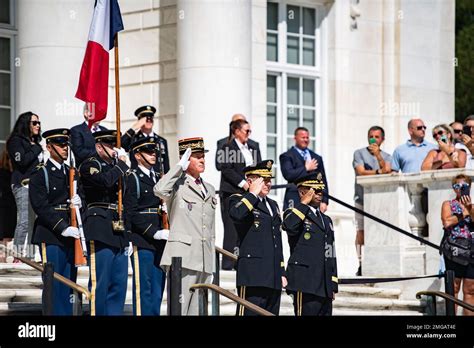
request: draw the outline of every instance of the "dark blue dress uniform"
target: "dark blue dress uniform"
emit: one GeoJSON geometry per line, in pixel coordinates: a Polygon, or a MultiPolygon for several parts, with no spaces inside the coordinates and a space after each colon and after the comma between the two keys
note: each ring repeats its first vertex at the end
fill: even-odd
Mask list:
{"type": "MultiPolygon", "coordinates": [[[[113,222],[118,220],[117,204],[118,200],[118,184],[119,178],[123,177],[129,168],[125,162],[119,160],[108,163],[98,156],[89,158],[82,163],[79,169],[87,203],[87,211],[84,221],[85,236],[88,244],[89,265],[90,269],[91,315],[122,315],[126,295],[128,275],[128,260],[125,249],[130,241],[125,231],[114,230],[113,222]]],[[[93,133],[96,142],[104,142],[116,146],[116,130],[106,130],[93,133]]]]}
{"type": "MultiPolygon", "coordinates": [[[[152,170],[147,172],[140,167],[129,172],[126,181],[126,188],[124,198],[124,208],[127,231],[131,233],[130,237],[134,249],[131,261],[134,274],[133,279],[133,309],[135,315],[160,315],[160,311],[166,276],[160,265],[161,259],[166,242],[165,240],[154,240],[153,235],[162,228],[161,209],[161,200],[153,192],[153,188],[159,179],[159,174],[152,170]]],[[[132,154],[139,151],[156,151],[156,138],[143,138],[132,144],[132,154]]]]}
{"type": "MultiPolygon", "coordinates": [[[[61,236],[61,233],[70,226],[70,213],[68,201],[69,197],[69,167],[63,163],[59,170],[50,158],[46,163],[38,166],[30,178],[29,187],[29,196],[32,207],[37,216],[34,227],[32,242],[41,247],[42,263],[53,262],[53,271],[75,282],[76,281],[77,271],[74,262],[74,238],[61,236]]],[[[53,288],[54,299],[53,304],[53,315],[72,315],[72,303],[70,299],[72,292],[70,288],[54,279],[53,288]]],[[[55,129],[43,133],[47,143],[63,143],[69,141],[69,129],[55,129]]],[[[80,186],[78,192],[80,193],[80,186]]]]}
{"type": "MultiPolygon", "coordinates": [[[[286,292],[293,295],[295,315],[299,316],[310,315],[332,315],[332,304],[333,294],[338,292],[337,264],[336,262],[334,233],[332,220],[326,215],[320,212],[318,208],[311,209],[309,205],[298,203],[292,208],[287,209],[284,213],[283,230],[287,231],[291,254],[286,272],[288,281],[286,292]]],[[[317,180],[315,175],[300,178],[297,185],[316,188],[317,191],[325,185],[321,181],[317,180]]]]}
{"type": "MultiPolygon", "coordinates": [[[[126,151],[130,151],[130,157],[131,167],[135,170],[138,166],[137,162],[132,153],[131,149],[131,145],[137,141],[144,138],[151,137],[155,138],[157,144],[156,148],[157,156],[157,160],[153,168],[156,173],[165,174],[170,170],[168,146],[166,139],[154,133],[147,135],[140,131],[136,132],[132,129],[130,129],[121,137],[122,146],[126,151]]],[[[146,105],[139,108],[135,111],[135,115],[138,119],[145,117],[153,119],[156,112],[156,108],[150,105],[146,105]]]]}
{"type": "MultiPolygon", "coordinates": [[[[281,218],[277,203],[267,197],[260,198],[249,192],[243,195],[237,194],[232,195],[229,200],[230,209],[229,214],[234,223],[240,241],[239,246],[237,266],[237,279],[236,283],[239,292],[239,296],[278,316],[279,312],[282,284],[281,276],[284,276],[284,262],[282,249],[281,228],[281,218]],[[271,213],[268,208],[265,199],[269,203],[271,213]]],[[[244,168],[245,175],[258,175],[264,177],[271,177],[271,167],[273,162],[268,160],[259,163],[255,166],[244,168]]],[[[237,315],[257,315],[241,306],[237,306],[237,315]]]]}

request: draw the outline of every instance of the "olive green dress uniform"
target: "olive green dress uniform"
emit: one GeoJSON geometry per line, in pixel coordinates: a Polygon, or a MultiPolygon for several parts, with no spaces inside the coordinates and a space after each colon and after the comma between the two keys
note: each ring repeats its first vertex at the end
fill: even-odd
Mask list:
{"type": "MultiPolygon", "coordinates": [[[[285,274],[281,234],[281,219],[278,204],[268,197],[260,198],[249,192],[243,195],[235,194],[230,197],[230,208],[229,215],[233,221],[239,237],[239,243],[237,267],[237,279],[236,283],[239,292],[239,296],[278,316],[279,312],[282,284],[282,278],[285,274]]],[[[255,174],[264,177],[272,177],[271,170],[273,160],[260,161],[256,166],[249,166],[244,169],[245,175],[255,174]]],[[[255,313],[246,309],[242,306],[237,306],[237,315],[256,315],[255,313]]]]}
{"type": "MultiPolygon", "coordinates": [[[[288,261],[287,274],[288,284],[285,291],[293,296],[295,315],[299,316],[312,315],[332,315],[332,306],[333,294],[338,292],[337,264],[336,260],[334,232],[332,220],[326,215],[320,212],[318,208],[299,203],[284,212],[283,229],[287,232],[291,255],[288,261]]],[[[310,176],[302,178],[296,183],[298,187],[302,185],[320,190],[324,188],[322,181],[316,179],[316,173],[310,176]]]]}

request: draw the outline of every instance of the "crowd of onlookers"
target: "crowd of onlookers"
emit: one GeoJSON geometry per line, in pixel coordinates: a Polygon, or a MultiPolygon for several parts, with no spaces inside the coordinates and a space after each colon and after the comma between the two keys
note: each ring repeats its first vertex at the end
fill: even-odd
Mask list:
{"type": "MultiPolygon", "coordinates": [[[[368,140],[369,146],[354,151],[353,166],[356,176],[398,173],[414,173],[430,170],[439,170],[455,168],[473,168],[474,142],[474,115],[466,117],[464,123],[454,122],[449,125],[443,124],[436,125],[432,130],[433,144],[425,140],[427,128],[422,119],[413,119],[408,122],[409,139],[404,143],[398,146],[391,155],[381,150],[381,146],[385,139],[385,132],[381,127],[375,126],[371,127],[368,132],[368,140]]],[[[442,218],[444,230],[444,235],[441,243],[443,254],[442,263],[447,270],[453,270],[455,274],[455,291],[457,295],[462,285],[464,301],[474,304],[474,247],[472,241],[474,237],[474,210],[470,196],[471,179],[464,175],[459,175],[452,179],[453,188],[457,197],[443,203],[442,218]],[[459,250],[465,250],[464,256],[460,256],[459,250]]],[[[356,212],[356,247],[359,264],[357,275],[362,275],[362,248],[364,244],[364,217],[356,212]]],[[[363,211],[363,187],[355,182],[355,207],[363,211]]]]}

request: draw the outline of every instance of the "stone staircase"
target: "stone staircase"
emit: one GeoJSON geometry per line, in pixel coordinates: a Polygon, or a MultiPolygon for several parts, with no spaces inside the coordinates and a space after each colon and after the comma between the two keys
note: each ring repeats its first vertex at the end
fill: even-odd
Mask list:
{"type": "MultiPolygon", "coordinates": [[[[339,291],[334,302],[333,315],[373,315],[377,316],[390,315],[423,315],[425,310],[425,302],[418,300],[402,300],[400,290],[394,289],[375,287],[368,285],[343,285],[339,287],[339,291]]],[[[0,315],[22,315],[41,314],[41,300],[42,284],[41,275],[35,270],[24,264],[7,264],[0,264],[0,315]]],[[[235,271],[220,271],[220,286],[235,293],[235,271]]],[[[221,295],[220,300],[220,315],[235,315],[236,304],[221,295]]],[[[280,315],[294,315],[292,299],[283,291],[281,301],[280,315]]],[[[132,315],[132,271],[129,267],[129,275],[125,311],[127,315],[132,315]]],[[[88,271],[87,267],[80,267],[78,274],[78,283],[87,288],[88,278],[88,271]]],[[[166,315],[167,298],[165,290],[161,311],[162,315],[166,315]]],[[[88,312],[88,304],[84,303],[84,311],[88,312]]],[[[209,304],[209,313],[213,313],[209,304]]],[[[211,295],[208,300],[211,302],[211,295]]]]}

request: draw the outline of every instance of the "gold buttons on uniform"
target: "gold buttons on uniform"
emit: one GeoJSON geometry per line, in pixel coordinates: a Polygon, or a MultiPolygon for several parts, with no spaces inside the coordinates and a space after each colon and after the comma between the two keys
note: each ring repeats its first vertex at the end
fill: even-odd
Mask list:
{"type": "Polygon", "coordinates": [[[311,237],[310,233],[306,232],[304,235],[304,239],[309,240],[311,237]]]}

